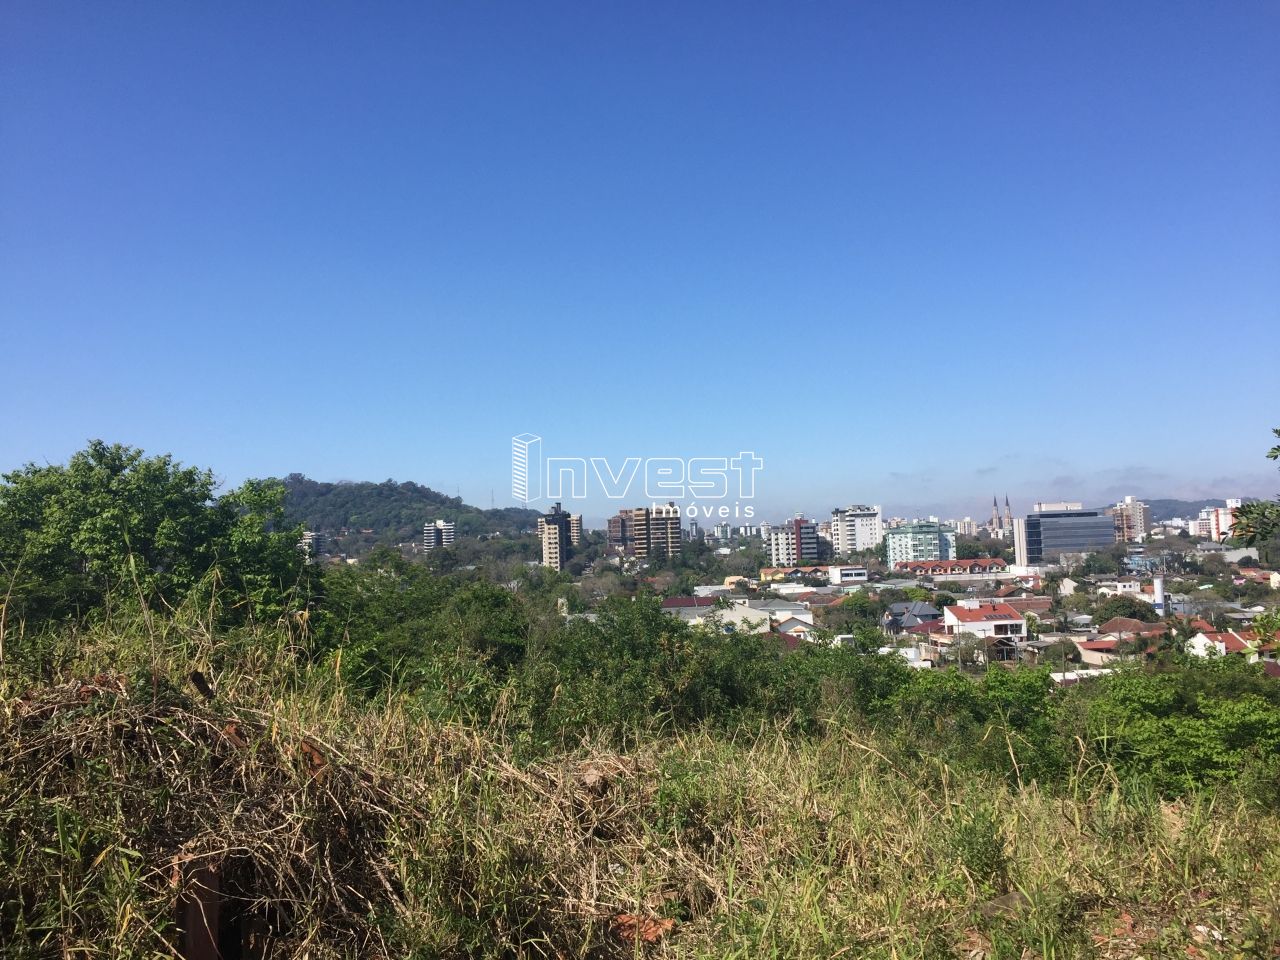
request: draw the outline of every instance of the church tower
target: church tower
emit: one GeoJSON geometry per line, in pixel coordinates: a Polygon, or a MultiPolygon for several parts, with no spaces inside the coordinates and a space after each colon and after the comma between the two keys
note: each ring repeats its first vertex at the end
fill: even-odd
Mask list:
{"type": "Polygon", "coordinates": [[[1013,531],[1013,520],[1007,493],[1006,492],[1004,516],[1004,529],[1007,531],[1013,531]]]}

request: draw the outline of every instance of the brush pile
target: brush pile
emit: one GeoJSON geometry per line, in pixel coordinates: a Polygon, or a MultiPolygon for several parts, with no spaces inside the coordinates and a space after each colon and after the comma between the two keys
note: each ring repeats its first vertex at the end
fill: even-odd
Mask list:
{"type": "Polygon", "coordinates": [[[168,685],[136,691],[119,675],[102,674],[36,690],[0,704],[0,861],[13,868],[0,875],[0,941],[10,955],[134,955],[151,952],[195,958],[312,955],[370,956],[385,952],[375,920],[400,902],[384,842],[391,820],[406,815],[405,802],[413,793],[319,738],[286,728],[263,712],[220,709],[216,700],[195,699],[168,685]]]}

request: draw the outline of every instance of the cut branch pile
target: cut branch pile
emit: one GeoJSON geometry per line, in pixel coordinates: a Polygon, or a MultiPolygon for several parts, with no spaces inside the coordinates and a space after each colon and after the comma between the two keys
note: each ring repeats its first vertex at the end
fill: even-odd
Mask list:
{"type": "Polygon", "coordinates": [[[189,957],[290,955],[299,952],[370,956],[383,952],[375,917],[400,903],[384,840],[391,820],[404,814],[406,790],[321,742],[254,711],[220,715],[216,703],[198,702],[172,689],[134,693],[120,676],[104,674],[29,692],[0,706],[0,861],[17,867],[0,877],[0,942],[38,944],[52,956],[78,952],[130,954],[141,939],[150,948],[189,957]]]}

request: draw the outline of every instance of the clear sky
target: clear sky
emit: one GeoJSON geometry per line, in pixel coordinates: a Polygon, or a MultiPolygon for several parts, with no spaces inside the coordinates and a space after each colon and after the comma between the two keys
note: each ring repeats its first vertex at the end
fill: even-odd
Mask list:
{"type": "Polygon", "coordinates": [[[64,459],[94,436],[212,467],[228,481],[299,471],[320,479],[415,479],[482,505],[510,503],[510,436],[531,430],[552,454],[609,457],[761,455],[760,515],[877,501],[890,513],[988,514],[991,493],[1010,494],[1019,513],[1034,499],[1275,495],[1280,479],[1263,456],[1280,413],[1280,3],[1150,3],[74,3],[2,1],[0,33],[0,468],[64,459]]]}

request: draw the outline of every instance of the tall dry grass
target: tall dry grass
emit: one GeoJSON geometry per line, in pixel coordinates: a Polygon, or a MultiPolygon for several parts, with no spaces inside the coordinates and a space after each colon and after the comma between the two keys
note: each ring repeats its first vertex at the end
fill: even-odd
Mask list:
{"type": "Polygon", "coordinates": [[[1164,802],[1096,768],[1081,767],[1061,791],[957,772],[935,759],[907,757],[890,738],[842,721],[804,739],[773,729],[638,735],[638,748],[623,755],[595,741],[528,763],[499,725],[485,729],[432,722],[402,695],[371,704],[349,698],[334,664],[305,665],[289,628],[217,637],[195,618],[116,623],[66,637],[38,669],[10,670],[0,679],[0,947],[4,957],[172,957],[181,949],[180,910],[203,866],[217,868],[240,929],[258,955],[289,957],[857,957],[931,960],[948,957],[1276,957],[1280,949],[1280,815],[1223,793],[1164,802]],[[190,684],[193,669],[210,680],[212,700],[190,684]]]}

